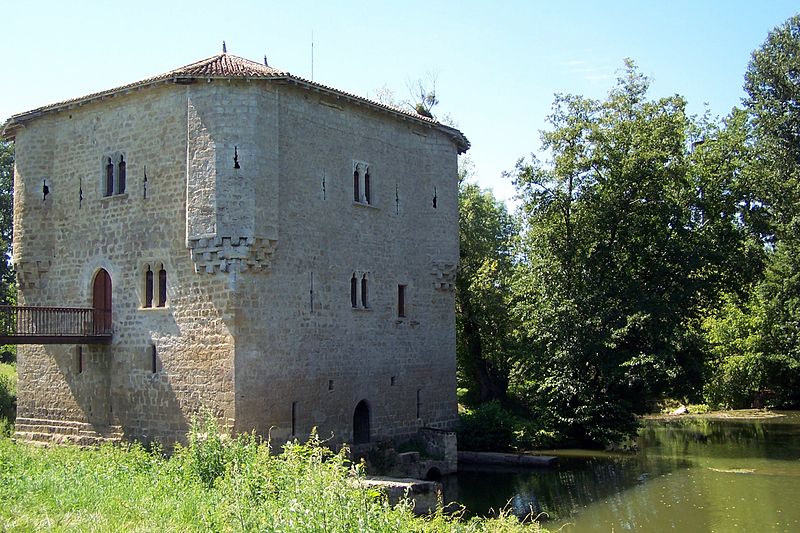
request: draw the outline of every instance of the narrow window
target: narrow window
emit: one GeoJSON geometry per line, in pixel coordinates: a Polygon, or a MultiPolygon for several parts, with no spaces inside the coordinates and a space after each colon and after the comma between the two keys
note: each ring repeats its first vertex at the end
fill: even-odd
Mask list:
{"type": "Polygon", "coordinates": [[[353,308],[358,308],[357,291],[357,280],[355,272],[351,279],[351,304],[353,308]]]}
{"type": "Polygon", "coordinates": [[[390,386],[395,386],[396,384],[396,378],[395,376],[391,376],[390,381],[390,386]]]}
{"type": "Polygon", "coordinates": [[[114,164],[109,156],[108,161],[106,168],[106,187],[105,196],[112,196],[114,189],[114,164]]]}
{"type": "Polygon", "coordinates": [[[147,269],[145,275],[145,300],[144,307],[149,308],[153,307],[154,282],[153,277],[153,273],[149,265],[147,265],[147,269]]]}
{"type": "Polygon", "coordinates": [[[83,350],[82,346],[76,346],[75,353],[75,358],[76,370],[79,375],[83,372],[84,364],[84,359],[83,350]]]}
{"type": "Polygon", "coordinates": [[[370,174],[368,170],[365,172],[364,179],[364,188],[365,202],[370,205],[370,174]]]}
{"type": "Polygon", "coordinates": [[[416,394],[416,418],[420,418],[421,412],[421,389],[417,389],[416,394]]]}
{"type": "Polygon", "coordinates": [[[356,202],[360,202],[360,178],[358,170],[354,170],[354,201],[356,202]]]}
{"type": "Polygon", "coordinates": [[[363,308],[368,308],[368,287],[367,274],[363,274],[361,281],[361,303],[363,308]]]}
{"type": "Polygon", "coordinates": [[[296,435],[296,417],[297,403],[298,402],[294,401],[291,406],[291,435],[296,435]]]}
{"type": "Polygon", "coordinates": [[[158,307],[165,307],[167,298],[167,274],[165,269],[162,265],[159,271],[158,277],[159,281],[159,292],[158,307]]]}
{"type": "Polygon", "coordinates": [[[333,391],[334,389],[334,382],[333,380],[329,380],[328,383],[328,389],[329,391],[333,391]]]}
{"type": "Polygon", "coordinates": [[[157,349],[155,344],[151,344],[150,351],[150,359],[151,373],[155,374],[158,370],[158,362],[157,349]]]}
{"type": "Polygon", "coordinates": [[[397,303],[398,317],[402,318],[406,316],[405,299],[406,301],[406,285],[398,285],[398,296],[397,303]]]}
{"type": "Polygon", "coordinates": [[[120,159],[118,166],[118,194],[122,194],[125,192],[126,184],[126,163],[123,156],[121,154],[120,159]]]}

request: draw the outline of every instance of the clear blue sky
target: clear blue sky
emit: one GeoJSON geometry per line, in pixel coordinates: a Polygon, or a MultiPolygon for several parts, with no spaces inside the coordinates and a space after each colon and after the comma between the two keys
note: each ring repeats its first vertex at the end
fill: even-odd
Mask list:
{"type": "Polygon", "coordinates": [[[438,1],[364,2],[352,0],[311,1],[193,1],[79,2],[30,0],[4,3],[2,8],[3,78],[0,87],[0,120],[42,105],[139,80],[218,53],[225,39],[229,53],[260,61],[266,53],[271,65],[310,79],[312,31],[314,39],[314,80],[367,97],[386,85],[399,100],[408,99],[407,82],[437,72],[437,93],[442,103],[434,112],[450,115],[473,144],[469,153],[481,184],[507,200],[514,189],[500,174],[513,168],[516,160],[538,150],[540,133],[556,92],[602,97],[612,85],[625,57],[631,57],[653,81],[652,96],[679,93],[688,99],[691,113],[702,113],[705,103],[715,115],[725,115],[741,101],[743,76],[752,50],[761,45],[771,29],[799,11],[798,1],[768,0],[575,1],[438,1]]]}

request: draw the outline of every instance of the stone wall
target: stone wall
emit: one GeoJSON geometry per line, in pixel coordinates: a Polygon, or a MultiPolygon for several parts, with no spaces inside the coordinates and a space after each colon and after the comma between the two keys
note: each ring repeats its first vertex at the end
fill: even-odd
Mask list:
{"type": "Polygon", "coordinates": [[[18,413],[20,418],[70,420],[102,425],[121,424],[127,438],[170,440],[186,433],[190,416],[203,405],[223,419],[233,419],[233,345],[230,333],[229,291],[225,280],[198,277],[185,244],[186,150],[186,89],[174,87],[155,88],[39,118],[16,135],[14,265],[25,274],[20,280],[20,304],[88,307],[92,305],[92,280],[101,267],[110,274],[113,288],[113,343],[109,346],[83,346],[83,371],[79,369],[77,345],[20,346],[18,413]],[[147,265],[163,264],[167,273],[168,299],[165,308],[144,308],[144,271],[147,265]],[[104,155],[112,152],[124,153],[127,164],[126,192],[105,197],[104,155]],[[157,371],[152,373],[152,345],[156,347],[157,371]],[[50,193],[43,199],[42,184],[45,179],[50,193]]]}
{"type": "Polygon", "coordinates": [[[14,263],[19,274],[21,304],[91,307],[93,277],[102,267],[113,282],[113,343],[109,346],[20,346],[18,413],[31,426],[49,419],[121,427],[126,438],[172,440],[184,435],[192,415],[204,408],[237,430],[270,433],[277,440],[306,436],[314,426],[337,442],[352,442],[354,409],[361,400],[368,404],[371,440],[411,435],[424,426],[451,428],[456,419],[454,273],[458,257],[456,146],[437,129],[303,89],[276,83],[218,80],[183,86],[168,84],[50,114],[30,122],[17,135],[14,263]],[[145,308],[145,269],[167,270],[167,306],[145,308]],[[126,193],[106,196],[105,167],[108,156],[126,159],[126,193]],[[370,165],[370,202],[353,201],[354,163],[370,165]],[[398,317],[398,284],[406,287],[406,317],[398,317]],[[359,273],[359,306],[351,307],[352,273],[359,273]],[[367,274],[368,306],[360,305],[360,278],[367,274]]]}

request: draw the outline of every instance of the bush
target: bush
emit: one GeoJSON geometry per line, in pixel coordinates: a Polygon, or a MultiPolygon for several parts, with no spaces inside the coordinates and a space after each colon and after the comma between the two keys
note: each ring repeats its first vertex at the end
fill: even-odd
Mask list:
{"type": "Polygon", "coordinates": [[[5,419],[12,423],[16,416],[16,388],[15,379],[7,374],[0,373],[0,419],[5,419]]]}
{"type": "Polygon", "coordinates": [[[730,356],[723,360],[705,385],[704,392],[707,403],[714,408],[729,408],[734,409],[756,407],[781,408],[797,407],[800,402],[800,364],[791,357],[773,354],[748,354],[730,356]]]}
{"type": "Polygon", "coordinates": [[[474,410],[461,413],[458,434],[459,449],[475,451],[492,451],[499,452],[512,450],[516,445],[516,438],[515,431],[519,423],[516,417],[501,406],[499,402],[493,401],[482,405],[474,410]]]}

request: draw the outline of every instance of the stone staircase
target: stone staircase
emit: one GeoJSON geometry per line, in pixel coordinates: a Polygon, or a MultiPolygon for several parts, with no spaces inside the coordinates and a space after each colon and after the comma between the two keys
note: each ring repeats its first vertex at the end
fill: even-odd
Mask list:
{"type": "Polygon", "coordinates": [[[97,446],[106,442],[117,443],[121,442],[124,436],[121,426],[113,425],[101,426],[84,422],[23,418],[17,417],[15,424],[15,432],[14,439],[40,445],[72,443],[81,446],[97,446]]]}

